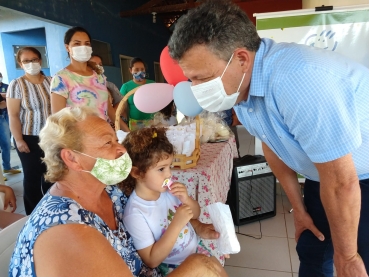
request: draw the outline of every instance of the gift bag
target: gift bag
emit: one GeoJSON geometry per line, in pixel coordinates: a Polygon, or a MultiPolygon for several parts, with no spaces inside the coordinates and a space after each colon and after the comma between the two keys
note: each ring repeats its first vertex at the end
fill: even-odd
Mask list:
{"type": "Polygon", "coordinates": [[[240,245],[235,232],[233,221],[231,213],[229,206],[219,202],[212,204],[207,206],[208,211],[213,224],[216,231],[220,233],[220,236],[217,242],[218,244],[218,251],[223,254],[235,254],[240,252],[240,245]]]}

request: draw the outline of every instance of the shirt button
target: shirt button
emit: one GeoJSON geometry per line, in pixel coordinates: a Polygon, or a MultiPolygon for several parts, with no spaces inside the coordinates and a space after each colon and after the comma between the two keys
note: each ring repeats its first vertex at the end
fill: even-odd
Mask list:
{"type": "Polygon", "coordinates": [[[252,108],[248,108],[250,109],[248,110],[250,113],[254,111],[253,110],[252,108]]]}
{"type": "Polygon", "coordinates": [[[262,135],[262,138],[266,138],[266,136],[264,135],[262,135]]]}

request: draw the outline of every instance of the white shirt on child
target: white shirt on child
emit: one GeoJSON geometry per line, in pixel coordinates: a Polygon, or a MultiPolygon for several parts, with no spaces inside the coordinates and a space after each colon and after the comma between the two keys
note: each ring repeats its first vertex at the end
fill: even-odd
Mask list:
{"type": "MultiPolygon", "coordinates": [[[[133,191],[125,207],[123,221],[126,228],[132,237],[133,239],[134,245],[137,250],[143,249],[153,244],[160,239],[173,219],[176,209],[182,204],[179,199],[167,192],[162,193],[157,201],[146,201],[141,198],[133,191]]],[[[179,234],[176,242],[171,252],[163,262],[164,263],[177,265],[184,261],[189,255],[196,252],[197,244],[197,236],[191,224],[188,222],[179,234]]]]}

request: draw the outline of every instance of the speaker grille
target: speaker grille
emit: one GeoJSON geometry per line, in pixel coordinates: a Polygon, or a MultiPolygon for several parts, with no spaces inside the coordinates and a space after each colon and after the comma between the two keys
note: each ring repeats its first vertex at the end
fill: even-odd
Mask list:
{"type": "Polygon", "coordinates": [[[272,174],[271,176],[261,177],[244,180],[238,182],[239,190],[239,216],[240,220],[251,217],[257,215],[275,211],[274,210],[274,177],[272,174]]]}

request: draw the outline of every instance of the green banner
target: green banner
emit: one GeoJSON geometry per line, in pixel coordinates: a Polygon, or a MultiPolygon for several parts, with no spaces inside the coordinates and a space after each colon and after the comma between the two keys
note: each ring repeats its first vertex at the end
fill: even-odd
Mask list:
{"type": "Polygon", "coordinates": [[[281,29],[286,28],[308,26],[327,25],[348,23],[369,22],[369,10],[360,10],[358,11],[336,12],[329,13],[315,14],[301,15],[281,17],[271,18],[257,19],[256,26],[258,30],[281,29]]]}

